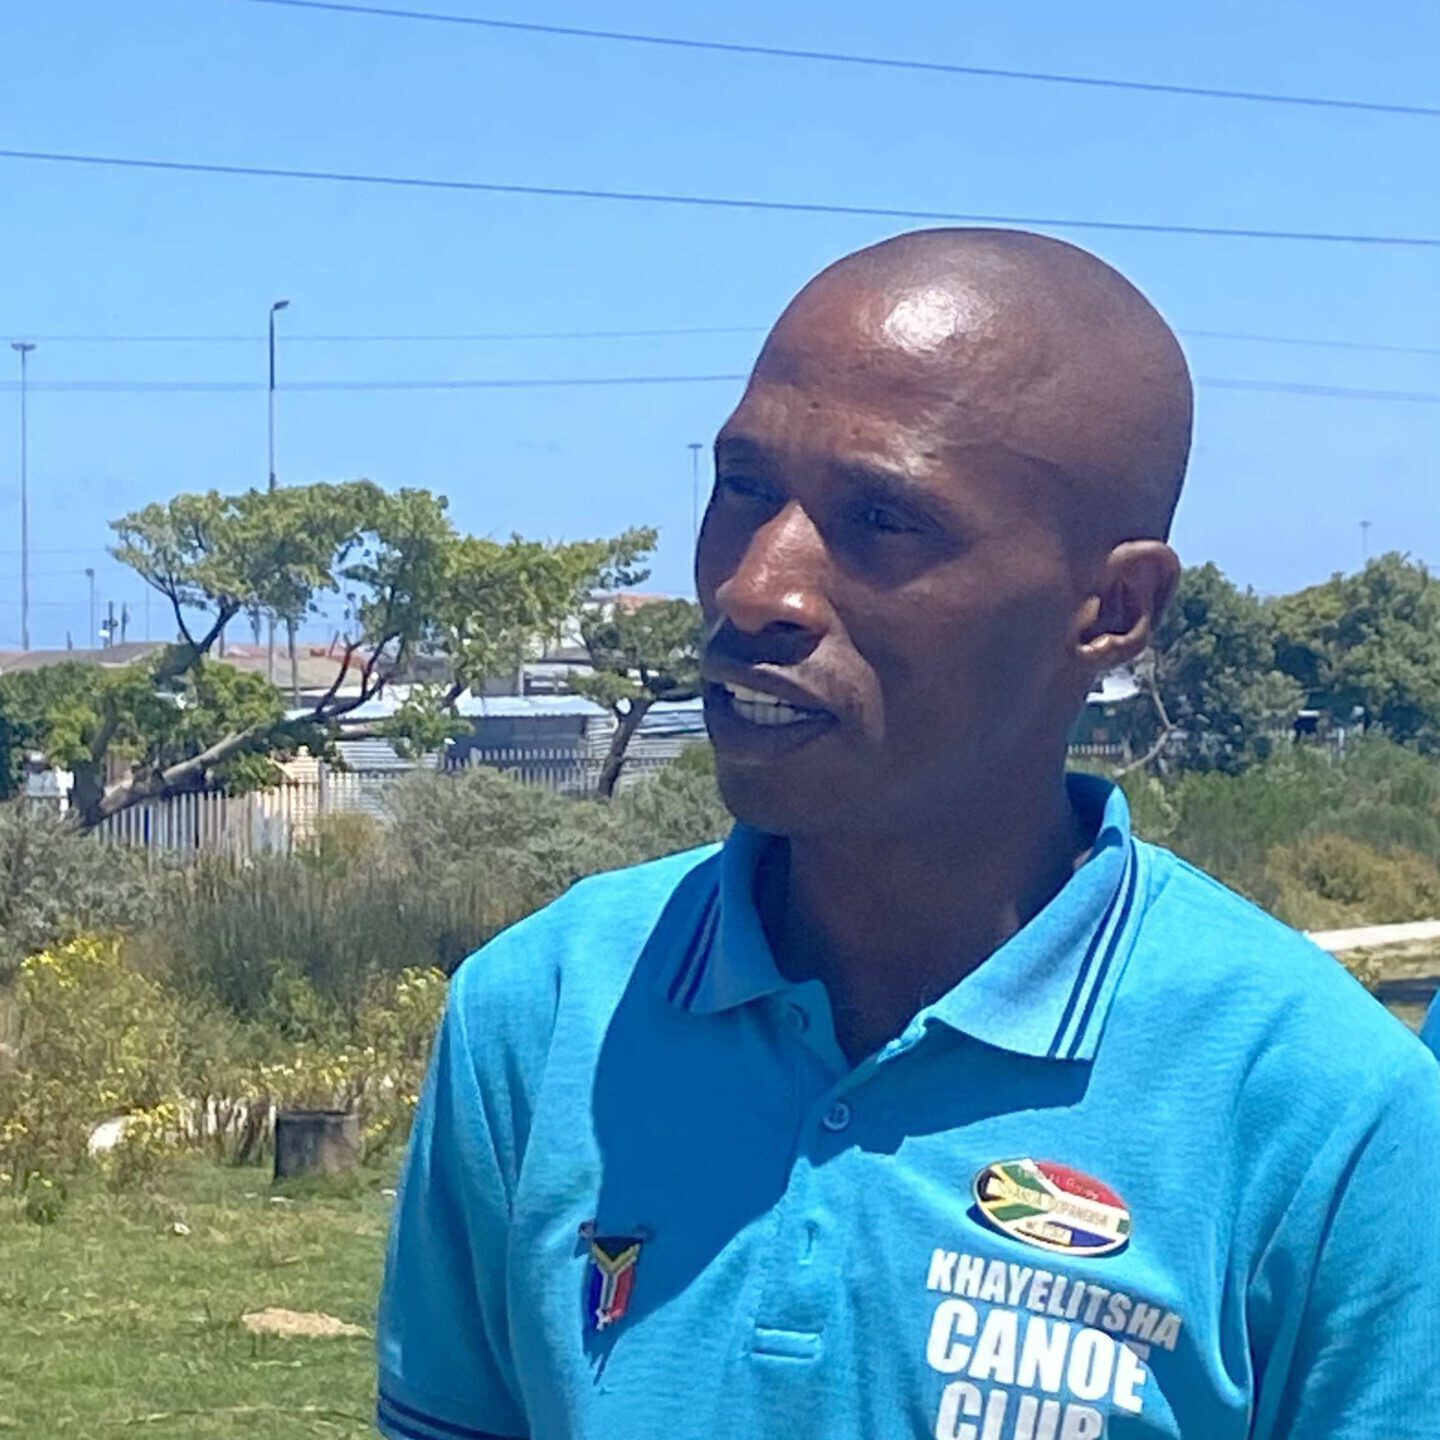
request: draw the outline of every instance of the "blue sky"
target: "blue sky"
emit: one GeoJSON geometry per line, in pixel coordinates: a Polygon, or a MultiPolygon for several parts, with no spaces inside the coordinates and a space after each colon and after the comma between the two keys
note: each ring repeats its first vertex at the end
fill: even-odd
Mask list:
{"type": "MultiPolygon", "coordinates": [[[[319,13],[225,0],[49,0],[0,12],[0,147],[935,209],[1440,236],[1439,119],[1256,105],[702,53],[319,13]]],[[[245,344],[105,344],[42,338],[30,364],[33,380],[263,380],[267,306],[283,296],[283,381],[726,374],[747,368],[759,333],[552,341],[320,343],[299,336],[763,326],[815,268],[904,222],[113,171],[0,160],[0,336],[252,334],[245,344]]],[[[1434,104],[1440,9],[1424,0],[1367,7],[1331,0],[1288,3],[943,5],[907,0],[684,7],[640,0],[440,0],[413,8],[1020,68],[1434,104]]],[[[735,383],[533,391],[281,394],[279,444],[282,483],[364,476],[448,493],[458,524],[477,533],[578,537],[648,522],[662,529],[653,588],[687,589],[691,530],[689,441],[709,440],[739,392],[735,383]]],[[[1186,561],[1212,560],[1264,591],[1291,589],[1357,563],[1362,518],[1372,522],[1371,545],[1440,561],[1440,406],[1203,390],[1197,449],[1176,538],[1186,561]]],[[[131,602],[141,632],[143,586],[106,557],[107,519],[183,489],[238,489],[265,481],[265,395],[36,392],[31,393],[32,644],[85,643],[87,564],[99,567],[98,598],[131,602]]],[[[1058,231],[1095,249],[1141,284],[1178,328],[1440,347],[1440,251],[1058,231]]],[[[1440,393],[1440,357],[1187,338],[1197,375],[1440,393]]],[[[18,641],[18,495],[14,393],[0,394],[0,648],[18,641]]]]}

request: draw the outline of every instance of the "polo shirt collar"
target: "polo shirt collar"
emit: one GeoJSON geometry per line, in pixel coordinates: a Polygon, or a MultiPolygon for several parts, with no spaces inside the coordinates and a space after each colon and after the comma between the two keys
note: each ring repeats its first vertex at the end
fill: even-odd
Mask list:
{"type": "MultiPolygon", "coordinates": [[[[1115,989],[1135,938],[1140,910],[1142,858],[1132,838],[1128,806],[1119,787],[1096,776],[1073,774],[1066,778],[1072,801],[1096,834],[1089,858],[1045,908],[978,967],[916,1017],[916,1024],[946,1026],[993,1046],[1039,1059],[1092,1060],[1115,989]]],[[[791,988],[775,962],[754,901],[755,872],[772,838],[737,825],[724,845],[696,913],[688,944],[664,978],[670,1001],[695,1013],[715,1013],[791,988]]]]}

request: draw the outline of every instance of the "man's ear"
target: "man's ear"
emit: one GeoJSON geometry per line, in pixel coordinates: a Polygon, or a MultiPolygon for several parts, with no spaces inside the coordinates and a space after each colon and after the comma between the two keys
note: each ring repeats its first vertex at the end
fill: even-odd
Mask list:
{"type": "Polygon", "coordinates": [[[1150,646],[1179,582],[1181,568],[1177,555],[1166,543],[1157,540],[1127,541],[1111,551],[1102,564],[1094,590],[1083,608],[1076,657],[1085,667],[1098,675],[1134,661],[1150,646]]]}

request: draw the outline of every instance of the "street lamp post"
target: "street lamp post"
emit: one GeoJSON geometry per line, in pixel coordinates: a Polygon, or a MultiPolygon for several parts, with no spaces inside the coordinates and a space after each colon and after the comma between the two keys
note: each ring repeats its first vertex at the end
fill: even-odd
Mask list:
{"type": "Polygon", "coordinates": [[[698,545],[700,501],[699,464],[701,451],[705,448],[701,442],[690,442],[687,448],[690,450],[692,463],[692,546],[698,545]]]}
{"type": "Polygon", "coordinates": [[[93,648],[96,635],[95,595],[95,568],[86,566],[85,573],[88,583],[88,637],[85,649],[89,650],[93,648]]]}
{"type": "MultiPolygon", "coordinates": [[[[278,300],[270,307],[268,319],[268,384],[267,388],[268,418],[267,434],[268,444],[268,490],[273,493],[277,487],[275,447],[276,391],[276,314],[289,307],[289,300],[278,300]]],[[[268,622],[267,679],[273,683],[275,676],[275,622],[272,614],[268,622]]]]}
{"type": "Polygon", "coordinates": [[[21,513],[21,649],[28,652],[30,646],[29,623],[29,565],[27,404],[28,356],[36,347],[33,342],[13,341],[12,347],[20,356],[20,491],[21,513]]]}

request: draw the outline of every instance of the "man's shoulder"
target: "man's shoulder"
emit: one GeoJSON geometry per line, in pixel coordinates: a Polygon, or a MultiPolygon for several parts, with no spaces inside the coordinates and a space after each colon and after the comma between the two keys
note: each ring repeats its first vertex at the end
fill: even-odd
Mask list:
{"type": "Polygon", "coordinates": [[[1327,1082],[1387,1088],[1400,1076],[1411,1075],[1423,1054],[1418,1042],[1336,959],[1310,939],[1185,860],[1159,847],[1144,845],[1152,872],[1151,897],[1140,942],[1170,997],[1183,1009],[1186,1001],[1212,1014],[1214,1027],[1242,1045],[1247,1035],[1294,1066],[1324,1074],[1327,1082]]]}
{"type": "Polygon", "coordinates": [[[548,1032],[562,1001],[600,1013],[616,1004],[649,940],[661,933],[662,924],[682,924],[685,896],[712,888],[720,848],[713,845],[580,880],[559,898],[500,933],[462,963],[452,978],[450,1004],[461,1011],[469,1031],[495,1037],[500,1030],[514,1037],[537,1038],[537,1031],[548,1032]]]}

